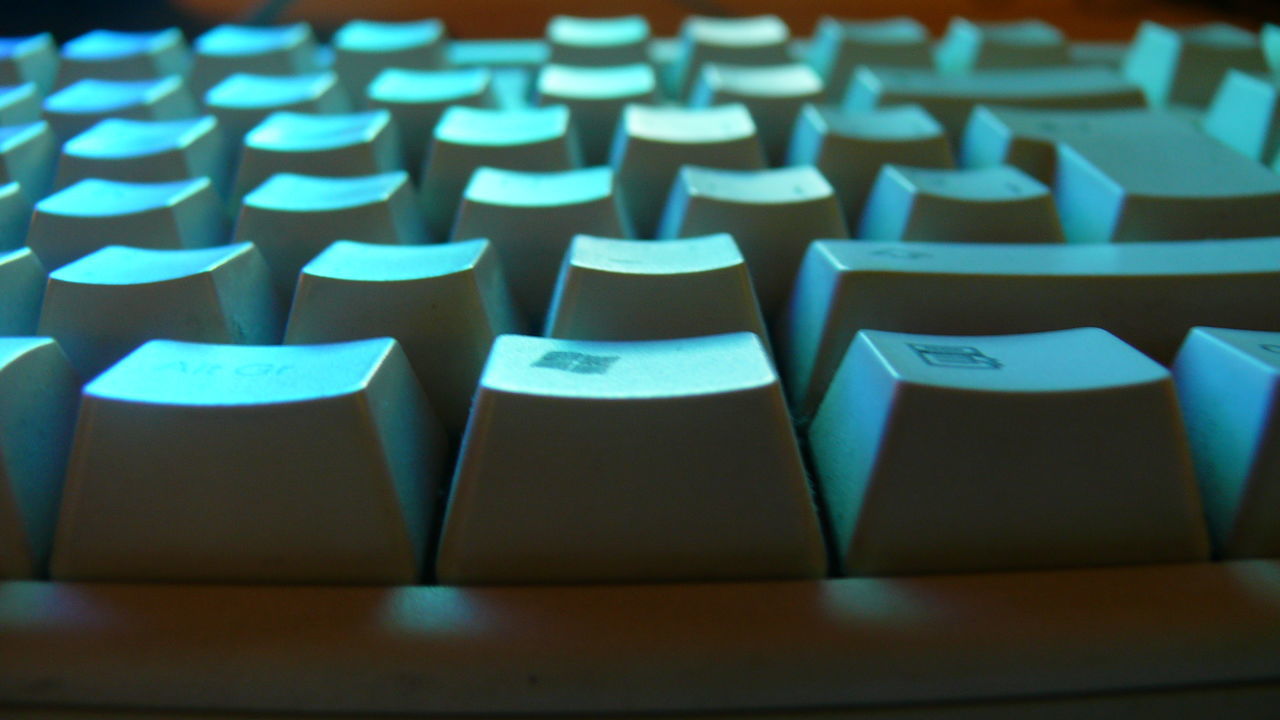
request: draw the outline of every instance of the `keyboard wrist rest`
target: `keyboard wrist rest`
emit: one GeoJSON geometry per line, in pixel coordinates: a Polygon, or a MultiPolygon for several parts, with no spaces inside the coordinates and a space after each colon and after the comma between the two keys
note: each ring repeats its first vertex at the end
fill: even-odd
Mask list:
{"type": "Polygon", "coordinates": [[[730,584],[509,588],[225,586],[0,582],[0,706],[429,714],[718,712],[820,709],[1073,696],[1126,691],[1168,691],[1280,681],[1280,559],[1216,563],[948,576],[730,584]]]}

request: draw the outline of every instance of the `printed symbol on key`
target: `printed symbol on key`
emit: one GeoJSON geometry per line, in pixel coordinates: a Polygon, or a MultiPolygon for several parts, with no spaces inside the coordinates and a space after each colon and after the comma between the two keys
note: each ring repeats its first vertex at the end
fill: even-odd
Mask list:
{"type": "Polygon", "coordinates": [[[1259,348],[1267,352],[1278,354],[1280,354],[1280,344],[1260,344],[1259,348]]]}
{"type": "Polygon", "coordinates": [[[955,368],[990,369],[1001,369],[1002,363],[998,360],[986,355],[977,348],[969,346],[956,346],[907,343],[925,363],[935,366],[955,368]]]}
{"type": "Polygon", "coordinates": [[[880,256],[903,259],[917,259],[931,257],[929,253],[917,251],[901,249],[883,249],[869,253],[874,256],[880,256]]]}
{"type": "Polygon", "coordinates": [[[606,374],[614,362],[618,360],[620,356],[592,355],[583,353],[562,351],[553,351],[545,354],[530,366],[535,367],[546,368],[582,374],[606,374]]]}

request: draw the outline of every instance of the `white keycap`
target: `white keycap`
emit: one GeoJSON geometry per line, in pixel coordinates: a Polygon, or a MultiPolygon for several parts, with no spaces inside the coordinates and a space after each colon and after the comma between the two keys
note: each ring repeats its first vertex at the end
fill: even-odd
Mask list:
{"type": "Polygon", "coordinates": [[[581,17],[558,15],[549,20],[545,33],[550,52],[549,63],[582,67],[601,66],[613,66],[648,62],[648,44],[650,37],[650,30],[646,17],[639,15],[608,17],[581,17]]]}
{"type": "Polygon", "coordinates": [[[394,337],[400,344],[449,435],[457,440],[463,432],[480,374],[494,339],[500,334],[524,331],[524,324],[511,300],[495,249],[486,239],[418,246],[396,246],[337,241],[302,268],[284,340],[290,344],[320,343],[384,336],[394,337]]]}
{"type": "Polygon", "coordinates": [[[1102,327],[1162,363],[1170,362],[1188,329],[1196,325],[1280,330],[1280,319],[1272,309],[1280,304],[1280,239],[1266,239],[1088,245],[1034,245],[849,241],[820,241],[811,246],[803,261],[790,304],[775,329],[778,357],[795,414],[803,420],[815,409],[844,353],[859,329],[961,335],[1020,333],[1088,326],[1102,327]]]}
{"type": "Polygon", "coordinates": [[[1209,103],[1228,69],[1233,68],[1255,73],[1266,73],[1268,69],[1257,34],[1223,23],[1213,23],[1178,29],[1145,20],[1139,27],[1123,67],[1125,75],[1142,87],[1151,105],[1157,107],[1184,105],[1203,107],[1209,103]]]}
{"type": "Polygon", "coordinates": [[[157,250],[111,245],[51,272],[37,331],[57,340],[82,378],[94,377],[150,339],[167,339],[214,343],[269,344],[280,341],[283,315],[270,286],[267,265],[250,242],[189,250],[157,250]]]}
{"type": "Polygon", "coordinates": [[[833,543],[845,574],[893,575],[1207,561],[1207,535],[1172,380],[1166,369],[1101,329],[1082,328],[1048,333],[1008,336],[943,336],[864,331],[856,336],[808,432],[818,488],[828,512],[833,543]]]}
{"type": "Polygon", "coordinates": [[[1201,327],[1191,330],[1172,366],[1216,555],[1226,558],[1275,557],[1280,553],[1280,482],[1273,448],[1276,444],[1275,401],[1280,376],[1280,333],[1201,327]]]}
{"type": "Polygon", "coordinates": [[[723,234],[661,242],[626,240],[578,235],[567,253],[546,324],[546,336],[582,340],[649,340],[701,336],[744,331],[755,333],[766,345],[768,336],[751,284],[749,271],[731,235],[723,234]]]}
{"type": "Polygon", "coordinates": [[[732,236],[748,265],[755,291],[765,318],[771,319],[787,299],[802,256],[811,240],[849,237],[833,188],[814,166],[802,165],[765,170],[740,171],[684,166],[677,177],[658,236],[662,238],[691,237],[723,232],[732,236]]]}
{"type": "Polygon", "coordinates": [[[352,97],[361,97],[369,83],[386,68],[398,68],[423,70],[441,68],[446,62],[444,55],[446,36],[444,24],[436,19],[400,22],[378,22],[366,20],[352,20],[343,25],[333,36],[334,67],[352,97]]]}
{"type": "Polygon", "coordinates": [[[590,67],[550,64],[544,65],[537,76],[535,87],[537,104],[562,104],[569,108],[573,122],[581,143],[584,164],[593,165],[607,162],[618,122],[625,106],[630,103],[657,103],[657,77],[651,64],[637,64],[590,67]]]}
{"type": "Polygon", "coordinates": [[[272,283],[281,299],[286,302],[293,294],[301,268],[333,242],[344,239],[381,244],[418,244],[426,241],[421,216],[417,209],[407,175],[403,171],[369,176],[332,178],[281,173],[273,176],[244,198],[235,230],[235,240],[255,243],[271,269],[272,283]]]}
{"type": "Polygon", "coordinates": [[[455,106],[447,109],[436,127],[422,173],[420,200],[431,237],[449,237],[463,193],[476,169],[481,166],[535,172],[568,170],[580,166],[579,146],[572,130],[569,109],[563,105],[515,110],[496,110],[455,106]]]}
{"type": "Polygon", "coordinates": [[[770,165],[779,165],[783,162],[798,112],[804,104],[818,101],[825,94],[822,79],[810,66],[800,63],[781,64],[762,66],[746,66],[723,63],[707,63],[703,67],[700,77],[692,92],[689,104],[693,107],[706,107],[728,103],[741,103],[748,109],[755,123],[770,165]]]}
{"type": "Polygon", "coordinates": [[[24,247],[33,208],[32,202],[19,183],[10,182],[0,186],[0,249],[5,251],[24,247]]]}
{"type": "Polygon", "coordinates": [[[870,193],[855,236],[862,239],[917,240],[995,243],[1060,243],[1064,241],[1062,229],[1049,188],[1015,167],[1006,165],[962,170],[915,168],[897,165],[885,165],[870,193]]]}
{"type": "Polygon", "coordinates": [[[86,386],[54,546],[51,575],[62,580],[407,584],[419,577],[444,454],[444,436],[396,341],[385,338],[329,345],[263,347],[151,341],[86,386]]]}
{"type": "Polygon", "coordinates": [[[97,178],[136,182],[164,182],[207,176],[221,193],[226,191],[231,154],[213,115],[183,120],[155,121],[109,118],[67,141],[58,160],[55,187],[62,188],[84,179],[97,178]]]}
{"type": "Polygon", "coordinates": [[[121,32],[110,30],[93,30],[67,42],[61,48],[61,61],[57,70],[56,87],[66,87],[84,79],[119,80],[140,80],[186,74],[190,61],[189,52],[181,31],[175,27],[162,30],[139,32],[121,32]]]}
{"type": "Polygon", "coordinates": [[[1115,70],[1095,67],[1048,67],[1042,68],[986,70],[960,75],[940,74],[922,70],[863,67],[856,71],[842,106],[848,110],[865,110],[905,103],[919,104],[941,123],[953,140],[959,140],[973,107],[980,104],[1026,107],[1091,110],[1111,108],[1139,108],[1145,106],[1145,100],[1139,88],[1115,70]]]}
{"type": "Polygon", "coordinates": [[[108,80],[88,79],[80,80],[48,96],[43,103],[43,117],[51,126],[56,136],[66,140],[88,129],[101,120],[113,117],[146,120],[168,120],[193,117],[197,115],[196,104],[179,76],[168,76],[150,80],[108,80]]]}
{"type": "Polygon", "coordinates": [[[349,104],[334,73],[326,71],[306,74],[273,76],[246,74],[234,74],[221,81],[204,94],[204,104],[207,111],[217,117],[226,137],[233,147],[238,147],[243,136],[272,114],[279,111],[318,113],[340,113],[349,111],[349,104]]]}
{"type": "Polygon", "coordinates": [[[80,392],[80,381],[55,341],[47,338],[0,338],[0,391],[6,399],[0,406],[0,579],[33,579],[45,575],[80,392]]]}
{"type": "Polygon", "coordinates": [[[642,343],[594,342],[508,336],[498,338],[482,377],[451,492],[436,567],[439,581],[446,584],[606,582],[819,577],[825,572],[825,554],[812,501],[776,376],[758,337],[748,332],[728,335],[642,343]]]}
{"type": "Polygon", "coordinates": [[[684,19],[680,29],[680,49],[670,69],[670,95],[678,99],[686,97],[706,62],[719,62],[746,65],[765,65],[786,63],[791,61],[787,48],[791,33],[784,21],[776,15],[765,15],[725,18],[694,15],[684,19]]]}
{"type": "Polygon", "coordinates": [[[58,143],[49,125],[42,121],[21,125],[0,126],[0,183],[19,182],[28,197],[33,200],[42,197],[48,192],[57,160],[58,143]]]}
{"type": "Polygon", "coordinates": [[[952,168],[953,162],[950,143],[941,125],[918,105],[903,105],[868,111],[843,111],[828,107],[810,105],[802,109],[798,117],[787,160],[788,165],[814,165],[836,189],[846,221],[856,224],[862,214],[865,200],[882,167],[889,163],[918,167],[952,168]]]}
{"type": "Polygon", "coordinates": [[[29,124],[40,120],[42,113],[42,102],[38,87],[33,83],[23,83],[25,84],[0,87],[0,125],[29,124]]]}
{"type": "Polygon", "coordinates": [[[485,238],[493,243],[506,273],[513,297],[524,314],[539,324],[546,314],[562,261],[573,237],[581,233],[613,237],[631,237],[630,228],[621,212],[613,171],[605,166],[549,173],[527,172],[483,167],[476,170],[467,186],[452,234],[454,240],[485,238]]]}
{"type": "Polygon", "coordinates": [[[810,47],[808,60],[825,81],[824,102],[838,102],[843,98],[855,68],[862,65],[933,68],[932,49],[928,30],[914,18],[904,17],[853,21],[824,16],[818,20],[810,47]]]}
{"type": "Polygon", "coordinates": [[[696,109],[635,104],[625,108],[613,147],[611,163],[617,172],[626,210],[638,237],[646,238],[655,236],[670,189],[680,167],[687,164],[742,170],[764,169],[766,163],[755,125],[745,105],[735,104],[696,109]]]}
{"type": "Polygon", "coordinates": [[[293,173],[327,176],[356,176],[386,173],[401,169],[401,155],[390,113],[383,109],[366,112],[322,115],[290,112],[273,113],[246,134],[235,184],[234,196],[239,197],[249,192],[273,175],[280,173],[293,173]]]}
{"type": "Polygon", "coordinates": [[[30,82],[35,84],[41,93],[47,93],[52,89],[57,70],[58,60],[57,50],[53,36],[47,32],[31,36],[0,38],[0,86],[19,85],[30,82]]]}
{"type": "Polygon", "coordinates": [[[46,273],[38,258],[30,248],[21,248],[0,253],[0,336],[22,336],[35,334],[46,280],[46,273]]]}
{"type": "Polygon", "coordinates": [[[448,107],[452,105],[464,105],[474,107],[495,107],[496,102],[492,92],[492,71],[484,66],[443,70],[408,70],[389,68],[382,71],[366,88],[364,102],[369,109],[384,109],[390,112],[399,131],[404,167],[416,178],[424,163],[426,152],[436,125],[448,107]]]}
{"type": "Polygon", "coordinates": [[[221,200],[207,178],[160,183],[135,183],[94,179],[83,180],[51,195],[36,203],[27,243],[40,257],[46,268],[52,270],[108,245],[125,245],[158,249],[197,248],[226,243],[226,233],[221,200]]]}
{"type": "Polygon", "coordinates": [[[260,75],[298,75],[319,71],[315,39],[310,26],[304,22],[290,25],[263,26],[219,25],[195,39],[191,84],[196,92],[203,93],[228,77],[240,73],[260,75]]]}
{"type": "Polygon", "coordinates": [[[975,22],[959,17],[952,19],[935,52],[936,63],[940,72],[962,74],[982,69],[1066,65],[1070,62],[1066,38],[1058,28],[1039,20],[1028,20],[993,22],[975,22]]]}
{"type": "Polygon", "coordinates": [[[1229,68],[1224,75],[1222,82],[1203,116],[1202,127],[1206,133],[1250,158],[1276,168],[1277,152],[1280,148],[1280,80],[1270,76],[1253,74],[1229,68]]]}

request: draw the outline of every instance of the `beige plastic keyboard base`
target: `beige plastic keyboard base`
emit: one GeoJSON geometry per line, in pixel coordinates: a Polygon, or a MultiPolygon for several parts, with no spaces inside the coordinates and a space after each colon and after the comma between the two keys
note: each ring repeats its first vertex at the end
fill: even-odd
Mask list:
{"type": "Polygon", "coordinates": [[[1023,717],[1033,710],[1054,718],[1088,710],[1132,718],[1136,712],[1183,717],[1196,707],[1215,717],[1273,717],[1280,706],[1280,559],[1045,572],[734,584],[483,588],[407,587],[401,588],[0,583],[0,716],[33,718],[120,717],[208,717],[201,712],[309,713],[360,716],[633,715],[807,717],[1023,717]]]}

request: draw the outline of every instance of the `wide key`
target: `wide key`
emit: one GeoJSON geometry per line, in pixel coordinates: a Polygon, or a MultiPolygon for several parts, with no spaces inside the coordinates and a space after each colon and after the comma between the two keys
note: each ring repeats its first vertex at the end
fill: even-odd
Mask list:
{"type": "Polygon", "coordinates": [[[181,120],[153,121],[112,118],[104,120],[64,143],[61,156],[58,160],[55,187],[62,188],[84,179],[95,178],[134,182],[165,182],[207,176],[221,193],[226,191],[231,156],[215,117],[210,116],[181,120]]]}
{"type": "Polygon", "coordinates": [[[396,22],[378,22],[366,20],[352,20],[343,25],[333,36],[334,68],[352,97],[362,97],[369,83],[386,68],[426,70],[441,68],[446,64],[445,53],[446,36],[444,24],[438,18],[414,21],[396,22]]]}
{"type": "Polygon", "coordinates": [[[162,30],[138,32],[123,32],[101,29],[93,30],[68,41],[61,48],[61,58],[56,77],[56,87],[66,87],[78,81],[91,78],[106,80],[141,80],[186,74],[190,61],[189,52],[181,31],[177,27],[162,30]]]}
{"type": "Polygon", "coordinates": [[[581,143],[584,164],[593,165],[607,162],[618,122],[625,106],[630,103],[657,103],[657,78],[652,65],[638,63],[629,65],[589,67],[549,64],[543,66],[536,80],[536,100],[538,104],[563,104],[569,109],[581,143]]]}
{"type": "Polygon", "coordinates": [[[302,75],[320,70],[315,39],[311,28],[306,22],[288,25],[272,26],[219,25],[198,36],[194,43],[194,56],[190,79],[191,85],[196,92],[203,93],[230,76],[241,73],[271,76],[302,75]]]}
{"type": "Polygon", "coordinates": [[[48,123],[41,122],[19,125],[0,126],[0,183],[17,182],[21,184],[24,192],[31,201],[41,198],[49,191],[54,169],[57,162],[58,143],[48,123]]]}
{"type": "Polygon", "coordinates": [[[885,165],[870,193],[855,236],[864,239],[916,240],[1009,243],[1060,243],[1064,241],[1062,229],[1049,188],[1012,165],[962,170],[915,168],[896,165],[885,165]]]}
{"type": "Polygon", "coordinates": [[[468,67],[445,70],[412,70],[386,68],[366,87],[363,97],[364,105],[371,109],[383,109],[390,112],[399,132],[404,166],[416,180],[423,166],[427,149],[436,125],[450,105],[492,108],[497,104],[492,91],[492,70],[484,67],[468,67]]]}
{"type": "Polygon", "coordinates": [[[745,262],[731,235],[723,234],[658,242],[615,239],[578,235],[567,253],[547,319],[546,336],[586,340],[648,340],[700,336],[745,331],[755,333],[766,345],[768,336],[745,262]]]}
{"type": "Polygon", "coordinates": [[[293,294],[301,267],[334,242],[343,239],[382,244],[416,244],[427,240],[407,175],[402,171],[376,175],[333,178],[282,173],[273,176],[244,198],[235,229],[235,240],[255,242],[271,270],[272,284],[281,300],[287,302],[293,294]]]}
{"type": "Polygon", "coordinates": [[[1280,330],[1280,238],[1096,245],[928,243],[821,241],[812,244],[802,263],[790,305],[775,329],[779,359],[795,413],[802,419],[812,413],[858,329],[957,335],[1020,333],[1088,326],[1102,327],[1162,363],[1170,362],[1188,329],[1196,325],[1280,330]]]}
{"type": "Polygon", "coordinates": [[[611,160],[622,189],[624,205],[638,237],[649,238],[655,235],[673,182],[680,167],[687,164],[742,170],[764,169],[766,163],[754,121],[744,105],[736,103],[714,107],[694,109],[634,104],[626,107],[615,138],[611,160]]]}
{"type": "Polygon", "coordinates": [[[962,74],[984,69],[1066,65],[1070,63],[1066,38],[1058,28],[1039,20],[988,22],[976,22],[960,17],[951,19],[945,34],[935,50],[935,60],[940,72],[962,74]]]}
{"type": "Polygon", "coordinates": [[[217,343],[268,344],[280,341],[282,314],[271,289],[266,264],[250,242],[189,250],[157,250],[111,245],[51,272],[45,294],[38,332],[57,339],[81,377],[94,377],[151,338],[217,343]]]}
{"type": "Polygon", "coordinates": [[[680,44],[678,54],[670,69],[669,87],[671,96],[677,99],[685,98],[706,63],[717,62],[745,65],[767,65],[791,62],[787,46],[790,39],[790,31],[784,21],[776,15],[765,15],[725,18],[694,15],[684,19],[680,29],[680,44]]]}
{"type": "Polygon", "coordinates": [[[58,61],[57,49],[53,36],[47,32],[25,37],[10,37],[0,38],[0,86],[33,83],[38,87],[40,93],[48,93],[52,88],[57,71],[58,61]]]}
{"type": "Polygon", "coordinates": [[[862,215],[865,201],[882,167],[889,163],[917,167],[951,168],[954,164],[950,143],[941,125],[919,105],[903,105],[867,111],[842,111],[832,107],[810,105],[803,108],[797,120],[787,160],[788,165],[813,165],[822,173],[836,190],[846,221],[856,224],[862,215]]]}
{"type": "Polygon", "coordinates": [[[16,338],[0,337],[0,393],[6,400],[0,404],[0,579],[40,578],[45,575],[72,436],[80,390],[80,381],[56,342],[47,338],[16,338]]]}
{"type": "Polygon", "coordinates": [[[932,50],[929,32],[920,22],[908,17],[897,17],[880,20],[845,20],[823,15],[816,25],[809,51],[808,60],[825,82],[824,102],[838,102],[843,98],[855,68],[862,65],[876,66],[929,68],[933,67],[932,50]]]}
{"type": "Polygon", "coordinates": [[[1275,452],[1277,427],[1275,420],[1277,390],[1280,386],[1280,333],[1205,327],[1192,328],[1172,366],[1216,555],[1225,558],[1280,557],[1280,479],[1275,452]]]}
{"type": "Polygon", "coordinates": [[[599,66],[614,66],[648,62],[648,44],[650,37],[650,30],[646,17],[639,15],[608,17],[579,17],[558,14],[549,21],[545,35],[550,49],[549,62],[555,64],[586,67],[599,66]]]}
{"type": "Polygon", "coordinates": [[[624,582],[821,577],[826,566],[819,525],[776,375],[759,338],[750,332],[727,335],[649,342],[593,342],[511,336],[498,338],[482,377],[449,499],[436,566],[439,581],[446,584],[624,582]]]}
{"type": "Polygon", "coordinates": [[[1253,73],[1269,72],[1257,34],[1223,23],[1210,23],[1193,27],[1178,29],[1145,20],[1140,26],[1122,68],[1126,76],[1142,87],[1151,105],[1158,108],[1176,105],[1203,107],[1209,103],[1227,71],[1231,68],[1253,73]]]}
{"type": "Polygon", "coordinates": [[[493,340],[500,334],[525,331],[524,324],[510,297],[497,254],[489,240],[477,240],[417,246],[399,246],[336,241],[302,268],[284,340],[290,344],[320,343],[383,336],[394,337],[400,344],[450,437],[461,437],[480,375],[493,340]]]}
{"type": "Polygon", "coordinates": [[[220,82],[205,93],[203,101],[207,111],[216,116],[231,146],[239,147],[241,140],[248,132],[275,112],[341,113],[349,111],[349,104],[335,74],[327,71],[299,75],[275,76],[244,74],[233,74],[220,82]]]}
{"type": "Polygon", "coordinates": [[[807,434],[819,490],[824,501],[841,569],[848,574],[893,575],[1204,561],[1208,556],[1207,536],[1172,381],[1166,369],[1101,329],[1084,328],[1028,335],[959,337],[864,331],[858,334],[836,374],[807,434]]]}
{"type": "Polygon", "coordinates": [[[48,269],[52,270],[108,245],[125,245],[158,249],[177,249],[205,247],[227,242],[221,200],[207,177],[160,183],[138,183],[93,179],[83,180],[36,202],[27,242],[48,269]]]}
{"type": "Polygon", "coordinates": [[[484,167],[476,170],[468,184],[451,239],[487,238],[492,242],[507,271],[513,297],[526,315],[540,323],[547,310],[560,266],[575,234],[586,233],[612,237],[630,237],[629,227],[621,212],[612,169],[605,167],[588,168],[550,173],[523,172],[484,167]]]}
{"type": "Polygon", "coordinates": [[[420,200],[431,236],[438,238],[449,237],[464,192],[475,170],[481,166],[514,170],[543,172],[569,170],[580,165],[580,150],[571,126],[569,110],[564,105],[516,110],[493,110],[456,106],[448,108],[435,129],[432,144],[421,175],[420,200]]]}
{"type": "Polygon", "coordinates": [[[762,311],[767,319],[772,319],[788,297],[802,256],[812,240],[849,237],[833,188],[816,168],[804,165],[755,171],[722,170],[689,165],[682,168],[677,178],[658,234],[660,238],[694,237],[721,232],[731,235],[746,261],[762,311]]]}
{"type": "Polygon", "coordinates": [[[247,346],[151,341],[85,387],[55,541],[50,573],[60,580],[408,584],[419,578],[445,452],[444,436],[396,341],[384,338],[329,345],[291,346],[247,346]]]}
{"type": "Polygon", "coordinates": [[[84,79],[66,87],[47,97],[43,104],[43,116],[60,139],[68,139],[88,129],[101,120],[116,117],[144,120],[168,120],[193,117],[197,114],[197,107],[179,76],[167,76],[162,78],[147,80],[110,80],[84,79]]]}
{"type": "Polygon", "coordinates": [[[748,109],[755,123],[770,165],[781,165],[784,159],[798,112],[804,104],[818,101],[824,94],[823,79],[809,66],[802,63],[779,64],[762,66],[747,66],[724,63],[706,63],[690,97],[690,107],[705,107],[729,103],[740,103],[748,109]]]}
{"type": "Polygon", "coordinates": [[[0,253],[0,336],[19,336],[34,335],[37,324],[46,280],[46,273],[38,258],[32,250],[26,247],[0,253]]]}

